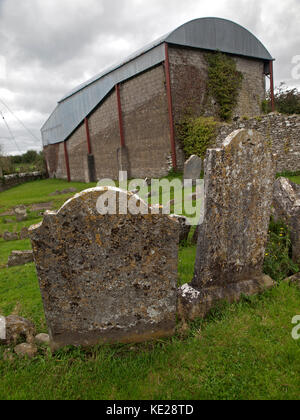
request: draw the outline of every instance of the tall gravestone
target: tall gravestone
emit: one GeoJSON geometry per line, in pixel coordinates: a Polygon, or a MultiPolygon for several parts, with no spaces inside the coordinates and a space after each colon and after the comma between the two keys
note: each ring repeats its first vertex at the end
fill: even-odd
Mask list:
{"type": "Polygon", "coordinates": [[[55,350],[66,345],[80,345],[87,346],[100,343],[129,342],[138,342],[174,334],[176,320],[177,288],[177,268],[179,229],[178,222],[166,215],[136,214],[121,214],[118,204],[135,200],[136,206],[147,213],[148,205],[131,193],[109,187],[99,187],[82,192],[67,202],[58,212],[46,212],[42,223],[29,229],[51,343],[51,348],[55,350]],[[117,197],[116,214],[98,214],[97,203],[104,193],[117,197]]]}
{"type": "Polygon", "coordinates": [[[300,264],[300,186],[292,182],[286,178],[281,177],[276,180],[274,187],[273,214],[276,221],[280,220],[286,223],[290,230],[290,234],[292,245],[292,255],[295,263],[300,264]]]}
{"type": "Polygon", "coordinates": [[[238,130],[231,134],[224,142],[222,148],[208,150],[205,163],[205,201],[204,220],[198,240],[194,278],[190,285],[185,285],[179,289],[179,306],[183,317],[193,319],[197,317],[205,316],[218,300],[225,299],[231,302],[236,300],[243,294],[253,294],[273,285],[272,279],[263,275],[263,265],[265,254],[265,247],[267,242],[275,175],[273,156],[269,144],[257,132],[250,130],[238,130]]]}

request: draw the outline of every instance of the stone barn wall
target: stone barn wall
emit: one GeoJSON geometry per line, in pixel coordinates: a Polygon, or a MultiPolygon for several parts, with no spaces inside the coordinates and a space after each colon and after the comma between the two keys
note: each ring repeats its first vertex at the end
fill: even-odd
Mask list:
{"type": "MultiPolygon", "coordinates": [[[[131,177],[160,177],[166,175],[170,169],[171,149],[167,98],[165,84],[165,73],[164,66],[160,65],[121,84],[120,91],[125,142],[127,150],[131,177]]],[[[112,91],[89,117],[89,125],[92,153],[94,155],[96,176],[97,179],[108,178],[118,179],[119,166],[118,161],[118,152],[121,146],[116,92],[112,91]]],[[[88,152],[85,127],[82,123],[67,141],[67,147],[69,158],[71,180],[78,181],[88,181],[87,156],[88,152]]],[[[63,143],[47,146],[45,149],[50,175],[60,178],[67,178],[63,143]]]]}
{"type": "Polygon", "coordinates": [[[166,81],[164,67],[165,66],[161,65],[157,67],[125,82],[121,87],[121,99],[123,114],[125,141],[126,146],[129,152],[129,159],[131,176],[135,178],[154,177],[161,177],[167,175],[170,169],[171,147],[167,98],[165,85],[166,81]]]}
{"type": "Polygon", "coordinates": [[[246,120],[239,120],[231,124],[222,125],[215,145],[220,146],[222,142],[232,131],[243,128],[254,129],[261,133],[272,145],[274,154],[276,155],[276,168],[277,172],[294,172],[300,170],[300,115],[291,115],[289,116],[276,113],[272,113],[267,115],[246,120]]]}
{"type": "MultiPolygon", "coordinates": [[[[131,178],[158,177],[166,176],[171,168],[171,148],[165,68],[163,63],[120,84],[120,93],[126,150],[127,167],[131,178]]],[[[207,64],[204,56],[205,52],[197,49],[169,46],[169,54],[176,150],[178,169],[182,170],[185,161],[185,157],[176,130],[176,126],[188,112],[195,116],[199,115],[204,111],[206,115],[216,116],[218,112],[217,106],[207,94],[207,64]]],[[[96,179],[111,178],[117,179],[120,166],[118,159],[121,145],[119,127],[117,99],[116,91],[112,91],[88,117],[92,152],[94,156],[96,179]]],[[[264,64],[258,60],[236,57],[237,69],[243,72],[244,78],[235,115],[252,117],[260,113],[260,105],[265,95],[264,64]]],[[[66,142],[69,156],[71,179],[75,181],[88,181],[87,151],[87,144],[85,127],[82,123],[66,142]]],[[[45,148],[46,157],[50,176],[67,179],[63,142],[58,145],[52,145],[45,148]]]]}
{"type": "MultiPolygon", "coordinates": [[[[206,52],[196,49],[169,46],[169,53],[172,91],[173,114],[175,125],[176,144],[178,161],[178,167],[182,170],[185,158],[181,149],[176,128],[176,124],[180,122],[185,115],[199,116],[203,114],[206,116],[218,116],[218,108],[214,100],[207,94],[208,70],[208,66],[205,57],[206,52]]],[[[261,114],[261,104],[265,96],[265,87],[264,64],[262,61],[249,58],[233,57],[236,62],[238,71],[242,72],[243,76],[242,87],[239,94],[238,103],[234,111],[234,116],[242,116],[253,117],[261,114]]]]}
{"type": "Polygon", "coordinates": [[[70,174],[72,181],[84,181],[88,182],[89,180],[88,176],[87,157],[88,152],[87,147],[86,132],[84,123],[82,123],[67,141],[67,147],[69,159],[70,174]]]}

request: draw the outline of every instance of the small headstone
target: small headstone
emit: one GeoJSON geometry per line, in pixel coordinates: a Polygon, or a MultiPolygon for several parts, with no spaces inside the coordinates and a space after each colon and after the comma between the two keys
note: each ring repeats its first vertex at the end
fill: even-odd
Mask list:
{"type": "Polygon", "coordinates": [[[26,207],[22,205],[23,206],[18,206],[14,208],[14,212],[16,217],[17,222],[26,221],[27,219],[27,212],[26,207]]]}
{"type": "Polygon", "coordinates": [[[136,214],[120,214],[118,203],[134,200],[136,205],[147,212],[149,208],[147,204],[131,193],[110,187],[98,187],[78,194],[70,200],[57,212],[46,212],[42,223],[30,228],[30,232],[49,333],[51,349],[55,350],[66,345],[80,345],[87,346],[100,343],[129,342],[139,342],[160,337],[169,336],[174,333],[176,324],[177,270],[179,223],[166,215],[136,214]],[[102,215],[98,213],[96,206],[103,194],[113,197],[117,194],[117,215],[102,215]]]}
{"type": "Polygon", "coordinates": [[[19,266],[27,264],[33,262],[33,251],[29,250],[27,251],[12,251],[10,256],[9,257],[7,265],[8,267],[19,266]]]}
{"type": "Polygon", "coordinates": [[[195,155],[193,155],[185,162],[184,167],[184,180],[195,180],[199,179],[201,174],[202,168],[202,159],[195,155]]]}
{"type": "Polygon", "coordinates": [[[224,142],[222,148],[208,150],[205,163],[205,213],[198,244],[194,277],[191,285],[186,285],[179,290],[179,295],[183,316],[192,319],[198,316],[204,316],[219,299],[226,299],[231,302],[239,299],[242,294],[252,294],[257,293],[267,287],[271,287],[273,283],[269,277],[263,275],[263,266],[269,226],[275,174],[273,158],[268,142],[263,139],[260,134],[251,130],[240,130],[231,134],[224,142]]]}
{"type": "Polygon", "coordinates": [[[276,220],[281,220],[287,224],[290,230],[290,233],[292,245],[292,253],[294,262],[300,264],[300,186],[291,182],[292,181],[282,177],[276,180],[274,187],[273,214],[276,220]]]}
{"type": "Polygon", "coordinates": [[[19,240],[19,235],[18,233],[5,231],[3,234],[3,239],[6,241],[14,241],[19,240]]]}

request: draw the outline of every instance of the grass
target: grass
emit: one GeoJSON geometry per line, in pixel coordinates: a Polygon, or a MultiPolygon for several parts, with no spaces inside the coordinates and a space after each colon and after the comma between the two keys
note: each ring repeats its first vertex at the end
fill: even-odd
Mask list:
{"type": "MultiPolygon", "coordinates": [[[[300,289],[281,282],[273,289],[261,295],[243,299],[238,303],[231,305],[222,304],[205,320],[199,320],[186,327],[179,325],[177,333],[173,338],[136,345],[103,346],[89,349],[71,348],[64,349],[53,355],[41,346],[38,356],[31,361],[15,358],[10,362],[3,359],[6,346],[0,346],[0,399],[52,400],[71,399],[129,399],[136,400],[155,399],[162,400],[209,399],[214,400],[225,399],[291,399],[298,400],[300,396],[300,340],[296,341],[291,338],[292,325],[290,320],[299,313],[300,289]]],[[[12,249],[30,249],[30,240],[5,242],[0,238],[0,314],[7,315],[14,313],[35,321],[38,332],[47,332],[34,264],[9,268],[3,267],[12,249]]],[[[29,204],[49,201],[49,193],[69,187],[64,181],[44,180],[20,186],[0,194],[0,207],[6,211],[16,204],[29,204]]],[[[179,284],[192,280],[196,247],[189,244],[180,247],[179,258],[179,284]]],[[[23,225],[16,222],[9,224],[0,219],[0,230],[8,227],[18,232],[23,225]]],[[[50,197],[56,209],[69,196],[50,197]]],[[[38,222],[41,218],[33,212],[31,220],[25,223],[38,222]]],[[[71,183],[79,190],[87,188],[87,184],[71,183]]]]}

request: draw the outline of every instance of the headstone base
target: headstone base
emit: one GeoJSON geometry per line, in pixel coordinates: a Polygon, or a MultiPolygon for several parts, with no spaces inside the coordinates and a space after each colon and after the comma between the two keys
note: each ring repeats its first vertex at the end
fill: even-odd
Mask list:
{"type": "Polygon", "coordinates": [[[122,331],[118,328],[106,331],[94,331],[82,333],[71,331],[62,331],[54,336],[52,336],[50,331],[50,348],[52,352],[54,352],[62,348],[70,345],[74,346],[91,347],[98,345],[109,344],[119,344],[140,343],[144,342],[172,336],[175,334],[175,323],[172,321],[155,325],[151,331],[147,325],[145,328],[136,326],[131,329],[125,329],[122,331]]]}
{"type": "Polygon", "coordinates": [[[266,275],[262,275],[261,277],[247,280],[241,282],[229,284],[225,287],[209,287],[198,290],[187,284],[184,285],[178,289],[178,315],[182,320],[191,321],[195,320],[197,318],[203,318],[215,307],[217,303],[223,300],[227,301],[229,303],[233,303],[239,301],[242,295],[252,295],[260,293],[268,289],[272,288],[275,284],[271,278],[266,275]]]}

